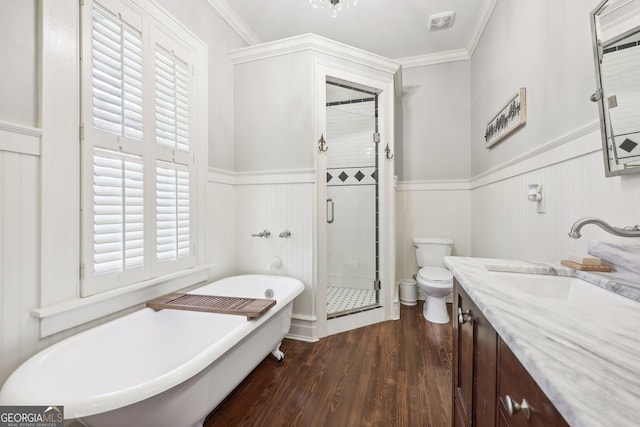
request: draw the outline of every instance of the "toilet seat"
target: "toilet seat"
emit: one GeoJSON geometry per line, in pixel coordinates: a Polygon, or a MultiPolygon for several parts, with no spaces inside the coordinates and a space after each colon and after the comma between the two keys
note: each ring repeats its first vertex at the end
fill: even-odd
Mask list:
{"type": "Polygon", "coordinates": [[[433,286],[447,287],[452,285],[453,277],[452,273],[448,270],[444,268],[436,267],[422,267],[418,272],[417,278],[419,282],[426,282],[433,286]]]}

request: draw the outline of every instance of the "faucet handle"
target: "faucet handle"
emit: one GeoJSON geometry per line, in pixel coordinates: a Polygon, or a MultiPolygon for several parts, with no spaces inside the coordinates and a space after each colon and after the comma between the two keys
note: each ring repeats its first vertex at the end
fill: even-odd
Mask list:
{"type": "Polygon", "coordinates": [[[269,238],[271,234],[269,231],[270,230],[265,229],[265,230],[261,232],[256,234],[253,234],[250,236],[255,237],[260,237],[269,238]]]}
{"type": "Polygon", "coordinates": [[[291,237],[291,232],[287,229],[286,229],[280,233],[279,236],[279,237],[283,238],[287,238],[291,237]]]}

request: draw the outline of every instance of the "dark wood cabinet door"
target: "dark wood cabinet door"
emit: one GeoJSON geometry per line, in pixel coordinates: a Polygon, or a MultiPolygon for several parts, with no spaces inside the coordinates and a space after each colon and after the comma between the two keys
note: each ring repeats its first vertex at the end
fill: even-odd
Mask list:
{"type": "Polygon", "coordinates": [[[474,333],[473,321],[460,323],[458,313],[461,312],[471,312],[470,301],[468,297],[464,295],[457,284],[454,297],[453,316],[454,342],[454,362],[453,383],[454,405],[454,414],[455,424],[464,427],[472,427],[473,379],[474,333]]]}
{"type": "MultiPolygon", "coordinates": [[[[472,423],[473,409],[473,357],[474,351],[473,344],[474,332],[473,321],[471,320],[461,323],[458,322],[458,312],[454,313],[455,320],[458,324],[458,377],[456,383],[456,397],[458,401],[458,410],[461,414],[464,421],[465,426],[470,427],[474,424],[472,423]]],[[[461,294],[458,294],[458,306],[462,313],[468,313],[471,317],[474,313],[469,303],[470,301],[461,294]]]]}
{"type": "Polygon", "coordinates": [[[460,286],[456,283],[456,288],[454,308],[454,360],[455,364],[454,375],[454,412],[465,427],[494,427],[496,420],[496,369],[497,335],[494,329],[460,286]]]}
{"type": "Polygon", "coordinates": [[[475,389],[473,406],[474,410],[475,427],[494,427],[496,424],[496,415],[497,407],[496,403],[497,389],[497,349],[498,335],[492,326],[484,316],[476,309],[474,316],[475,340],[474,351],[474,385],[475,389]]]}
{"type": "Polygon", "coordinates": [[[504,342],[500,339],[499,348],[498,392],[500,409],[509,427],[563,427],[568,426],[564,419],[540,388],[504,342]],[[507,396],[517,405],[521,405],[524,399],[530,407],[528,419],[526,410],[515,410],[509,415],[507,396]]]}

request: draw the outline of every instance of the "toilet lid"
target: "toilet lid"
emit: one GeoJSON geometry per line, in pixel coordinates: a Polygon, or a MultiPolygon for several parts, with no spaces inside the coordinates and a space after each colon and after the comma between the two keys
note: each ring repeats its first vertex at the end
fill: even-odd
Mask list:
{"type": "Polygon", "coordinates": [[[444,268],[436,267],[422,267],[418,273],[418,277],[423,280],[433,282],[448,282],[452,281],[453,277],[452,273],[448,270],[444,268]]]}

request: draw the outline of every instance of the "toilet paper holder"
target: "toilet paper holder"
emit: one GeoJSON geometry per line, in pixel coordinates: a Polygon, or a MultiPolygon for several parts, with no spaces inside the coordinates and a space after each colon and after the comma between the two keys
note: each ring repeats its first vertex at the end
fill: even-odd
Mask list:
{"type": "Polygon", "coordinates": [[[541,187],[537,184],[529,184],[528,196],[528,200],[532,202],[539,202],[542,200],[541,187]]]}

